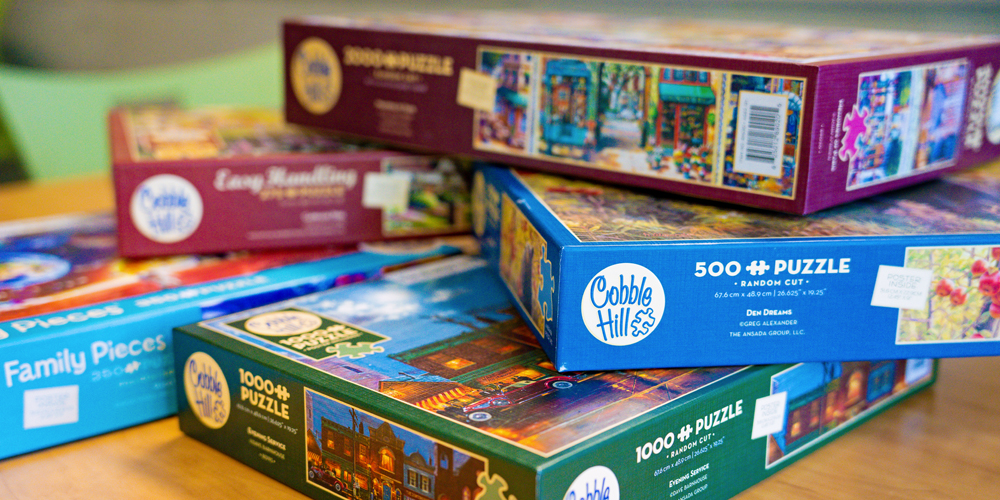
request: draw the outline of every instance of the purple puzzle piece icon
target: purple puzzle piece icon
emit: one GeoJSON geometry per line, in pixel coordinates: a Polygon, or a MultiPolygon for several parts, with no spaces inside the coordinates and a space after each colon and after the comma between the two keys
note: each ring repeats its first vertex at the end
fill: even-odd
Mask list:
{"type": "Polygon", "coordinates": [[[845,134],[842,140],[842,145],[838,153],[840,160],[845,161],[852,159],[858,155],[858,151],[857,147],[859,139],[863,140],[869,130],[866,120],[870,114],[870,110],[866,107],[859,110],[856,103],[845,118],[842,128],[845,134]]]}

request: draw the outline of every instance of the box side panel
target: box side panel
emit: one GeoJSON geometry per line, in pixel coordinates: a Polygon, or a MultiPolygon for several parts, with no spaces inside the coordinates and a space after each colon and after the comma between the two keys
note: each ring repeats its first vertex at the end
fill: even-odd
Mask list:
{"type": "Polygon", "coordinates": [[[362,183],[366,173],[379,171],[379,161],[333,161],[329,158],[303,158],[278,163],[271,160],[165,162],[152,168],[138,165],[116,169],[119,218],[122,222],[119,244],[122,255],[131,257],[229,251],[241,249],[274,249],[311,245],[352,243],[381,236],[381,210],[361,208],[362,183]],[[347,181],[306,186],[266,188],[265,181],[278,168],[288,175],[310,175],[322,169],[347,181]]]}
{"type": "Polygon", "coordinates": [[[807,178],[802,142],[810,134],[803,103],[816,67],[779,62],[589,47],[482,41],[466,38],[398,32],[380,32],[291,22],[284,24],[286,115],[289,122],[329,129],[409,147],[460,154],[532,168],[790,212],[801,212],[803,199],[797,186],[807,178]]]}
{"type": "Polygon", "coordinates": [[[992,45],[972,48],[820,66],[819,84],[824,98],[815,102],[816,118],[813,122],[814,146],[810,153],[811,170],[806,208],[809,212],[924,181],[958,169],[978,164],[1000,155],[1000,47],[992,45]]]}
{"type": "MultiPolygon", "coordinates": [[[[83,328],[64,336],[16,344],[0,342],[0,356],[4,377],[0,390],[0,403],[5,409],[3,420],[4,437],[0,442],[0,458],[7,457],[99,434],[173,414],[176,410],[170,329],[173,325],[169,316],[164,318],[147,319],[95,330],[83,328]]],[[[90,309],[105,314],[121,313],[122,309],[115,304],[90,309]]]]}
{"type": "Polygon", "coordinates": [[[133,161],[128,144],[130,137],[126,132],[126,128],[123,122],[126,118],[120,110],[111,110],[106,118],[108,127],[109,139],[109,143],[111,154],[111,160],[113,165],[129,163],[133,161]]]}
{"type": "Polygon", "coordinates": [[[933,360],[921,360],[908,370],[906,361],[854,364],[836,363],[763,366],[747,369],[739,380],[707,390],[684,404],[637,421],[635,425],[602,442],[596,442],[545,470],[540,489],[542,498],[728,498],[754,485],[933,382],[933,360]],[[860,374],[862,381],[878,389],[848,396],[850,382],[860,374]]]}
{"type": "Polygon", "coordinates": [[[476,229],[483,255],[498,272],[519,311],[538,339],[540,344],[555,364],[559,366],[557,342],[553,328],[558,322],[560,291],[556,285],[560,281],[566,253],[565,246],[572,237],[547,210],[541,202],[525,188],[509,170],[482,166],[475,171],[474,192],[477,216],[481,220],[476,229]]]}
{"type": "Polygon", "coordinates": [[[409,498],[422,500],[440,498],[473,498],[487,490],[521,498],[534,498],[535,473],[491,453],[486,454],[452,442],[446,432],[422,433],[423,424],[401,422],[391,413],[380,412],[375,398],[358,405],[357,394],[348,384],[328,377],[325,382],[268,362],[268,358],[254,355],[252,349],[231,350],[177,329],[177,380],[185,387],[178,395],[180,426],[184,432],[311,497],[321,499],[372,498],[409,498]]]}
{"type": "Polygon", "coordinates": [[[707,245],[670,244],[632,245],[596,245],[574,251],[572,269],[562,275],[558,285],[562,299],[554,332],[559,341],[560,370],[580,370],[777,363],[785,362],[997,355],[1000,351],[1000,321],[994,317],[995,276],[986,268],[995,264],[994,249],[1000,242],[995,235],[907,238],[892,237],[866,240],[834,239],[718,243],[707,245]]]}
{"type": "Polygon", "coordinates": [[[0,444],[0,457],[11,456],[168,416],[176,412],[173,366],[173,327],[310,293],[378,274],[384,267],[417,259],[420,255],[379,255],[360,252],[331,259],[267,270],[255,274],[199,284],[37,316],[32,316],[0,323],[0,361],[3,377],[0,387],[0,400],[8,410],[3,421],[8,431],[0,444]]]}
{"type": "Polygon", "coordinates": [[[280,158],[257,158],[175,161],[115,166],[115,176],[120,233],[119,245],[122,255],[133,257],[246,250],[276,249],[453,234],[468,230],[468,189],[460,172],[450,167],[447,172],[437,158],[408,156],[384,150],[381,154],[363,153],[286,155],[280,158]]]}

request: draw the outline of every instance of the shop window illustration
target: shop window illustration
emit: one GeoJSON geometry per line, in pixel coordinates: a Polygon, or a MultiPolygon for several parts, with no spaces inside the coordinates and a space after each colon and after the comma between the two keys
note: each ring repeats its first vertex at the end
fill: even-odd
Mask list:
{"type": "Polygon", "coordinates": [[[845,136],[839,159],[847,161],[849,170],[847,188],[853,189],[952,165],[956,159],[967,85],[968,61],[958,60],[929,65],[863,74],[859,76],[857,101],[844,123],[845,136]],[[864,126],[846,120],[863,113],[864,126]],[[860,131],[864,136],[856,135],[860,131]]]}
{"type": "Polygon", "coordinates": [[[585,146],[593,140],[588,121],[588,114],[594,85],[592,67],[585,62],[571,59],[553,59],[546,62],[544,76],[546,101],[542,107],[542,136],[545,146],[545,153],[549,155],[585,158],[585,146]]]}
{"type": "Polygon", "coordinates": [[[710,72],[664,68],[659,72],[658,91],[659,99],[656,105],[656,115],[654,141],[651,153],[651,168],[664,174],[689,180],[708,182],[712,180],[716,109],[716,95],[713,89],[710,72]]]}
{"type": "Polygon", "coordinates": [[[392,452],[392,451],[386,448],[382,448],[379,452],[380,462],[380,466],[382,470],[391,473],[393,473],[395,469],[395,457],[392,452]]]}
{"type": "Polygon", "coordinates": [[[316,439],[317,443],[342,445],[338,447],[325,446],[308,456],[310,483],[346,499],[376,499],[385,500],[457,498],[462,488],[468,488],[475,494],[481,491],[475,484],[475,476],[486,469],[484,462],[405,428],[382,420],[312,391],[307,391],[308,435],[338,436],[343,439],[316,439]],[[461,464],[457,469],[452,467],[454,457],[458,457],[461,464]]]}
{"type": "Polygon", "coordinates": [[[496,83],[496,96],[492,111],[479,111],[477,123],[476,146],[482,148],[513,152],[522,152],[528,147],[530,114],[529,103],[531,99],[532,71],[535,55],[520,53],[503,53],[483,50],[480,54],[479,71],[490,75],[496,83]]]}
{"type": "Polygon", "coordinates": [[[784,458],[819,441],[821,437],[854,419],[865,415],[894,395],[929,376],[929,372],[918,374],[910,380],[906,378],[907,360],[897,361],[804,363],[772,376],[772,394],[783,392],[787,393],[786,423],[783,430],[769,436],[766,462],[769,467],[779,462],[784,458]]]}
{"type": "Polygon", "coordinates": [[[861,399],[864,390],[863,385],[864,374],[859,371],[851,373],[848,383],[848,388],[846,400],[848,405],[853,405],[861,399]]]}
{"type": "Polygon", "coordinates": [[[611,170],[627,170],[651,175],[646,150],[652,125],[650,119],[650,98],[654,69],[647,65],[573,59],[552,58],[543,60],[544,71],[539,110],[541,138],[539,151],[548,156],[583,162],[593,167],[611,170]]]}

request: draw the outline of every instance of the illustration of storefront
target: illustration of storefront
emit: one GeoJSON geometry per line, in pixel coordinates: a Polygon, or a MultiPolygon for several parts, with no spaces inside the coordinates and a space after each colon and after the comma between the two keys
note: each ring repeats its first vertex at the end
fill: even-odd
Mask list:
{"type": "Polygon", "coordinates": [[[374,492],[371,486],[371,477],[369,463],[369,439],[364,434],[364,425],[360,424],[357,431],[321,416],[322,429],[321,434],[322,454],[325,467],[333,477],[333,487],[335,491],[342,492],[347,495],[355,495],[354,498],[369,499],[374,492]]]}
{"type": "Polygon", "coordinates": [[[527,87],[529,74],[519,54],[507,54],[502,57],[497,93],[495,115],[502,126],[494,130],[494,138],[504,141],[508,145],[515,148],[523,148],[525,144],[527,98],[520,93],[521,89],[527,87]]]}
{"type": "Polygon", "coordinates": [[[863,412],[867,405],[866,395],[868,391],[868,378],[870,365],[866,362],[847,362],[843,364],[842,386],[843,396],[843,412],[845,420],[852,418],[863,412]]]}
{"type": "Polygon", "coordinates": [[[443,410],[450,402],[474,392],[472,388],[457,383],[445,382],[410,381],[381,381],[378,385],[379,392],[401,401],[407,402],[424,409],[432,411],[443,410]]]}
{"type": "Polygon", "coordinates": [[[785,454],[797,449],[800,443],[807,443],[823,432],[820,424],[823,412],[822,406],[825,401],[827,388],[830,381],[836,378],[837,372],[833,362],[801,366],[795,377],[790,377],[781,381],[779,390],[787,391],[787,398],[786,421],[782,447],[785,454]]]}
{"type": "MultiPolygon", "coordinates": [[[[554,148],[558,146],[581,149],[585,147],[591,134],[589,111],[593,88],[593,74],[589,65],[583,61],[571,59],[551,59],[546,62],[544,77],[544,101],[542,105],[542,137],[545,142],[546,154],[560,156],[574,156],[568,152],[562,153],[554,148]]],[[[582,156],[584,152],[580,151],[576,156],[582,156]]]]}
{"type": "Polygon", "coordinates": [[[373,429],[369,428],[370,435],[365,437],[363,424],[358,424],[358,431],[322,417],[322,453],[326,467],[333,477],[333,485],[329,484],[335,491],[349,493],[357,492],[355,498],[365,499],[398,500],[402,497],[403,459],[403,441],[395,436],[390,425],[385,423],[373,429]]]}
{"type": "Polygon", "coordinates": [[[408,456],[403,466],[404,485],[403,486],[403,500],[435,500],[435,481],[436,477],[434,468],[428,464],[423,456],[415,452],[408,456]]]}
{"type": "Polygon", "coordinates": [[[908,134],[910,118],[911,72],[904,72],[893,75],[884,74],[862,79],[859,91],[859,108],[870,108],[870,115],[866,121],[871,127],[866,137],[865,146],[855,161],[854,170],[856,183],[863,184],[907,173],[912,169],[912,153],[907,161],[903,161],[903,141],[908,134]]]}
{"type": "Polygon", "coordinates": [[[713,128],[715,124],[716,100],[709,72],[667,68],[663,68],[660,72],[654,146],[660,152],[657,165],[653,165],[654,169],[674,167],[675,171],[687,177],[705,180],[709,177],[712,164],[711,144],[714,138],[713,128]]]}
{"type": "Polygon", "coordinates": [[[923,103],[921,118],[916,169],[938,168],[954,162],[959,149],[959,136],[961,128],[967,83],[968,65],[964,62],[958,63],[944,63],[926,70],[923,103]]]}
{"type": "Polygon", "coordinates": [[[488,327],[467,332],[452,338],[390,356],[430,374],[450,379],[455,385],[432,382],[397,382],[379,387],[404,394],[407,401],[419,400],[419,405],[460,421],[487,419],[516,407],[527,401],[573,385],[576,380],[559,374],[535,343],[530,330],[518,318],[493,324],[488,327]]]}
{"type": "Polygon", "coordinates": [[[827,432],[860,415],[889,396],[908,387],[905,378],[905,360],[898,361],[809,363],[800,365],[774,378],[772,382],[772,394],[787,392],[786,421],[783,431],[772,436],[782,457],[806,445],[827,432]]]}
{"type": "Polygon", "coordinates": [[[872,405],[891,395],[897,376],[897,361],[880,361],[871,363],[866,394],[867,405],[872,405]]]}

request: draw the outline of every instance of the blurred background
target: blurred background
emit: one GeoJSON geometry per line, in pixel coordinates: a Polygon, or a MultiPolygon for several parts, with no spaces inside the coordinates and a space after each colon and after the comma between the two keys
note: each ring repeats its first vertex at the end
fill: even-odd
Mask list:
{"type": "Polygon", "coordinates": [[[467,0],[364,1],[272,0],[0,0],[0,181],[39,180],[108,171],[107,142],[103,116],[110,105],[163,100],[186,105],[212,104],[222,96],[233,104],[280,106],[280,56],[278,45],[281,19],[299,15],[408,10],[437,11],[480,9],[611,12],[638,17],[679,17],[797,23],[808,25],[1000,34],[1000,0],[797,0],[687,0],[603,2],[599,1],[467,0]]]}

